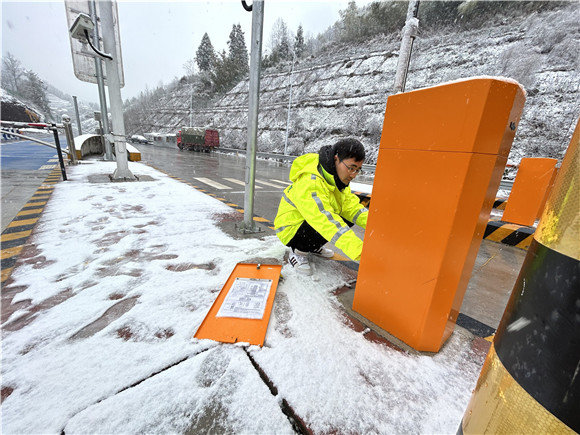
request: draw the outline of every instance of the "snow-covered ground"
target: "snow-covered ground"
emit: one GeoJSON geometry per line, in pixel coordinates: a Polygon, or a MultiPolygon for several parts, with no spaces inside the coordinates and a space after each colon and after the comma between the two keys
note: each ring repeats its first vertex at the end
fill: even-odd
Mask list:
{"type": "Polygon", "coordinates": [[[2,326],[2,433],[25,433],[294,433],[292,425],[281,409],[288,405],[314,433],[456,433],[486,355],[473,347],[473,337],[458,329],[438,354],[409,354],[366,339],[363,333],[352,328],[333,291],[348,283],[350,275],[337,261],[317,260],[315,278],[298,274],[285,263],[263,347],[225,344],[192,338],[237,262],[266,258],[282,263],[285,249],[275,236],[235,238],[220,228],[234,213],[228,206],[144,164],[130,163],[130,170],[143,181],[110,184],[106,176],[114,171],[115,163],[93,161],[68,169],[69,181],[58,183],[5,291],[17,292],[13,302],[22,304],[2,326]],[[256,367],[260,368],[272,387],[266,384],[256,367]]]}

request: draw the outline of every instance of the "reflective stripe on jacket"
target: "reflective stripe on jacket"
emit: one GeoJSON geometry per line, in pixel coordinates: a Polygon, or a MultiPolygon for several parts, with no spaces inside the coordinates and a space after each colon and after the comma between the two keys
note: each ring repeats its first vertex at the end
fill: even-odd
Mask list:
{"type": "Polygon", "coordinates": [[[366,229],[368,211],[360,202],[358,197],[352,193],[348,185],[342,192],[336,187],[333,176],[323,169],[319,162],[319,154],[311,153],[299,157],[294,160],[290,172],[290,180],[293,184],[285,189],[282,196],[274,223],[277,236],[286,245],[294,236],[304,220],[328,241],[334,244],[353,260],[359,261],[363,242],[350,228],[344,221],[342,217],[366,229]]]}

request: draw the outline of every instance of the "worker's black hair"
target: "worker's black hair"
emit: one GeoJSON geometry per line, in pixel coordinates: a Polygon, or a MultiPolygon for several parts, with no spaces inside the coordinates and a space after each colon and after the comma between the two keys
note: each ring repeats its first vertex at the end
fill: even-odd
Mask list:
{"type": "Polygon", "coordinates": [[[353,158],[357,161],[364,161],[365,157],[365,151],[364,147],[361,142],[353,138],[345,138],[347,139],[342,139],[335,143],[332,148],[332,155],[337,155],[340,161],[349,158],[353,158]]]}

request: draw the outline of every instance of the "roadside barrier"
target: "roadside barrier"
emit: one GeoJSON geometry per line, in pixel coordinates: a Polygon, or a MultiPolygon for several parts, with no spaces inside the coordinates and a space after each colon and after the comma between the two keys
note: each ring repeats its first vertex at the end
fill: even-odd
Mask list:
{"type": "Polygon", "coordinates": [[[365,238],[353,304],[354,310],[418,351],[437,352],[452,333],[487,223],[483,216],[489,216],[525,101],[523,89],[518,83],[500,78],[474,78],[395,95],[388,98],[366,233],[373,236],[365,238]]]}
{"type": "Polygon", "coordinates": [[[458,434],[489,434],[534,433],[567,434],[580,433],[580,386],[578,369],[580,350],[580,306],[579,300],[580,278],[580,178],[580,121],[574,133],[526,257],[459,429],[458,434]]]}

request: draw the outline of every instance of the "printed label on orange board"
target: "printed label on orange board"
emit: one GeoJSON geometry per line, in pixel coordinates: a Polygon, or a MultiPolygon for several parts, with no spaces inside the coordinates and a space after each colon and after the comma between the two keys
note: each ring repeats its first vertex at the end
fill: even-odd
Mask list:
{"type": "Polygon", "coordinates": [[[263,319],[264,312],[272,283],[272,280],[268,279],[236,278],[229,291],[216,316],[219,317],[228,317],[252,319],[263,319]]]}
{"type": "MultiPolygon", "coordinates": [[[[262,346],[264,341],[282,267],[281,265],[248,264],[238,263],[234,269],[196,333],[194,337],[198,339],[209,339],[226,343],[242,342],[262,346]],[[241,279],[240,283],[248,280],[255,283],[262,282],[269,282],[268,294],[265,298],[265,303],[263,314],[260,318],[222,317],[217,315],[226,301],[226,297],[238,279],[241,279]]],[[[246,290],[250,292],[260,290],[256,287],[252,290],[249,286],[246,290]]]]}

